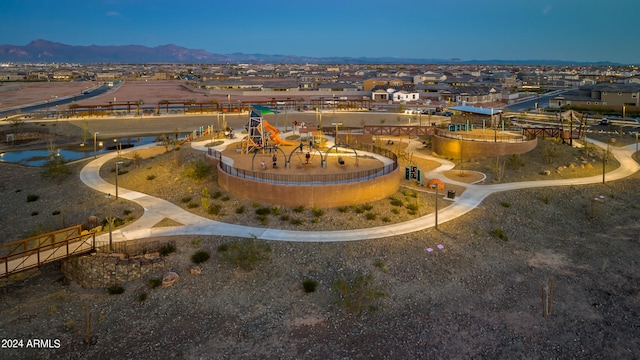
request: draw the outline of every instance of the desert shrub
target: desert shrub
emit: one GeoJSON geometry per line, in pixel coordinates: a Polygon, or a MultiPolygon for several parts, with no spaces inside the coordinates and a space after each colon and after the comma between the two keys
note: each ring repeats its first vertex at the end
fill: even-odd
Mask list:
{"type": "Polygon", "coordinates": [[[58,210],[56,210],[52,212],[52,215],[55,216],[60,214],[61,212],[58,210]]]}
{"type": "Polygon", "coordinates": [[[418,210],[419,208],[419,204],[417,203],[408,203],[406,206],[407,209],[414,212],[418,210]]]}
{"type": "Polygon", "coordinates": [[[510,168],[514,169],[516,168],[525,166],[525,162],[523,158],[518,154],[513,154],[507,157],[507,166],[510,168]]]}
{"type": "Polygon", "coordinates": [[[191,202],[187,204],[187,208],[191,209],[199,207],[199,204],[195,202],[191,202]]]}
{"type": "Polygon", "coordinates": [[[37,211],[33,211],[32,213],[31,211],[31,216],[35,216],[39,215],[39,212],[37,211]]]}
{"type": "Polygon", "coordinates": [[[317,218],[318,217],[322,217],[320,216],[324,215],[324,211],[323,210],[318,208],[314,206],[312,210],[312,214],[317,218]]]}
{"type": "Polygon", "coordinates": [[[366,211],[370,211],[373,207],[373,205],[369,204],[365,204],[361,205],[362,209],[366,211]]]}
{"type": "Polygon", "coordinates": [[[309,279],[305,279],[302,283],[303,289],[305,293],[310,293],[315,292],[316,289],[318,284],[315,280],[309,279]]]}
{"type": "Polygon", "coordinates": [[[282,208],[278,206],[273,206],[271,210],[271,213],[275,216],[277,216],[281,214],[282,208]]]}
{"type": "Polygon", "coordinates": [[[365,218],[368,220],[372,220],[371,221],[376,219],[377,218],[377,214],[372,212],[369,212],[365,214],[365,218]]]}
{"type": "Polygon", "coordinates": [[[237,208],[236,207],[235,212],[237,214],[243,214],[245,210],[245,206],[241,206],[237,208]]]}
{"type": "Polygon", "coordinates": [[[365,211],[362,207],[354,205],[352,207],[353,211],[357,214],[361,214],[365,212],[365,211]]]}
{"type": "Polygon", "coordinates": [[[193,240],[192,239],[191,246],[195,247],[199,247],[201,244],[202,240],[201,238],[197,238],[193,240]]]}
{"type": "Polygon", "coordinates": [[[305,209],[304,206],[300,205],[301,206],[298,206],[292,209],[296,213],[300,213],[304,212],[305,209]]]}
{"type": "Polygon", "coordinates": [[[268,225],[269,221],[268,216],[264,215],[260,215],[256,216],[256,219],[264,226],[268,225]]]}
{"type": "Polygon", "coordinates": [[[385,216],[381,218],[382,221],[386,223],[392,222],[391,221],[391,219],[387,216],[385,216]]]}
{"type": "Polygon", "coordinates": [[[148,296],[149,295],[145,292],[143,292],[138,295],[138,300],[139,302],[143,302],[147,300],[148,296]]]}
{"type": "Polygon", "coordinates": [[[374,262],[374,266],[379,269],[385,273],[389,270],[388,269],[384,261],[383,260],[378,258],[374,262]]]}
{"type": "Polygon", "coordinates": [[[544,145],[542,152],[545,158],[548,163],[552,163],[554,158],[558,157],[559,155],[559,151],[557,147],[558,146],[547,141],[544,145]]]}
{"type": "Polygon", "coordinates": [[[199,251],[198,251],[191,256],[191,261],[196,264],[200,264],[206,261],[210,258],[210,254],[208,252],[201,250],[199,251]]]}
{"type": "Polygon", "coordinates": [[[155,179],[157,177],[154,175],[149,175],[145,178],[150,181],[155,179]]]}
{"type": "Polygon", "coordinates": [[[270,245],[268,243],[251,238],[252,239],[245,239],[228,243],[226,250],[220,252],[223,261],[230,263],[236,266],[238,270],[250,271],[254,269],[255,265],[259,262],[268,260],[271,249],[270,245]]]}
{"type": "Polygon", "coordinates": [[[124,287],[123,287],[119,285],[114,285],[112,286],[111,286],[107,289],[109,294],[112,295],[118,295],[124,293],[125,290],[124,287]]]}
{"type": "Polygon", "coordinates": [[[398,215],[400,212],[400,210],[396,208],[392,208],[394,209],[391,209],[391,212],[394,214],[398,215]]]}
{"type": "Polygon", "coordinates": [[[211,204],[208,208],[207,210],[208,214],[213,215],[219,215],[221,210],[221,206],[218,204],[211,204]]]}
{"type": "Polygon", "coordinates": [[[297,218],[292,218],[294,219],[291,219],[290,223],[293,225],[302,225],[303,223],[303,221],[302,220],[297,218]]]}
{"type": "Polygon", "coordinates": [[[508,237],[502,228],[495,228],[491,233],[492,236],[496,238],[500,239],[504,241],[508,241],[508,237]]]}
{"type": "Polygon", "coordinates": [[[340,206],[342,207],[338,207],[337,209],[340,213],[344,213],[348,212],[349,208],[348,206],[340,206]]]}
{"type": "Polygon", "coordinates": [[[183,174],[186,177],[191,178],[199,182],[208,176],[212,173],[212,166],[202,159],[198,158],[190,164],[185,170],[183,174]]]}
{"type": "Polygon", "coordinates": [[[187,197],[182,197],[181,200],[182,203],[187,203],[191,201],[192,199],[192,197],[190,196],[185,196],[187,197]]]}
{"type": "Polygon", "coordinates": [[[271,213],[271,208],[267,207],[261,207],[263,208],[258,208],[255,210],[255,214],[259,216],[263,216],[270,215],[271,213]]]}
{"type": "Polygon", "coordinates": [[[215,193],[210,196],[214,199],[217,199],[221,197],[222,195],[223,194],[219,191],[215,191],[217,192],[213,192],[215,193]]]}
{"type": "Polygon", "coordinates": [[[336,281],[332,287],[339,294],[339,301],[349,313],[360,314],[363,309],[375,310],[377,299],[388,295],[379,288],[373,285],[373,274],[357,274],[348,279],[341,278],[336,281]]]}
{"type": "Polygon", "coordinates": [[[220,252],[224,252],[229,250],[229,244],[227,243],[222,243],[224,244],[220,244],[217,248],[217,251],[220,252]]]}
{"type": "Polygon", "coordinates": [[[124,211],[123,209],[123,214],[125,215],[129,215],[133,212],[131,210],[125,209],[124,211]]]}
{"type": "Polygon", "coordinates": [[[396,206],[399,207],[403,206],[403,204],[402,200],[398,199],[392,197],[391,199],[390,197],[390,202],[392,206],[396,206]]]}
{"type": "Polygon", "coordinates": [[[511,206],[510,202],[506,201],[502,201],[501,204],[503,207],[508,208],[511,206]]]}
{"type": "Polygon", "coordinates": [[[158,251],[159,251],[160,256],[167,256],[176,251],[176,245],[173,243],[166,243],[160,247],[158,251]]]}
{"type": "Polygon", "coordinates": [[[229,201],[230,199],[231,198],[227,195],[225,195],[221,197],[221,201],[229,201]]]}
{"type": "Polygon", "coordinates": [[[162,285],[162,279],[158,278],[153,278],[149,280],[148,284],[151,289],[153,289],[158,287],[162,285]]]}
{"type": "Polygon", "coordinates": [[[279,221],[286,222],[290,220],[290,216],[288,214],[284,214],[279,217],[279,221]]]}
{"type": "Polygon", "coordinates": [[[39,199],[39,195],[33,194],[28,194],[27,197],[27,202],[34,202],[38,200],[39,199]]]}

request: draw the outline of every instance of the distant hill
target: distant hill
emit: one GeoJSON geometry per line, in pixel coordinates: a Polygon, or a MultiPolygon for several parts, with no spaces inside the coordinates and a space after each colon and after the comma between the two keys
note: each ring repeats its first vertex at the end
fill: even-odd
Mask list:
{"type": "Polygon", "coordinates": [[[93,45],[87,46],[75,46],[40,39],[31,42],[25,46],[11,45],[0,45],[0,62],[36,62],[59,63],[195,63],[203,64],[210,63],[222,64],[229,63],[302,64],[306,63],[325,64],[467,64],[526,65],[621,65],[609,62],[598,62],[594,63],[547,60],[471,60],[465,61],[458,59],[419,59],[388,57],[373,58],[363,57],[325,57],[321,58],[287,55],[245,54],[241,53],[225,54],[214,54],[201,49],[189,49],[171,44],[154,47],[138,45],[108,46],[93,45]]]}

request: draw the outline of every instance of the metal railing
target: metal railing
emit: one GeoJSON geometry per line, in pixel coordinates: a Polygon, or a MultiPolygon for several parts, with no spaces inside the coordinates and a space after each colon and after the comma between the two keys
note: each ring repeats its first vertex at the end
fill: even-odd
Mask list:
{"type": "Polygon", "coordinates": [[[398,168],[398,163],[397,156],[391,151],[371,145],[361,145],[358,149],[381,155],[390,158],[393,162],[389,164],[373,169],[337,174],[291,174],[269,173],[244,169],[238,169],[221,161],[222,155],[219,151],[209,148],[207,154],[210,157],[219,160],[218,168],[225,173],[235,177],[256,181],[276,184],[299,185],[317,185],[340,184],[367,181],[392,173],[398,168]]]}
{"type": "Polygon", "coordinates": [[[75,227],[61,230],[62,231],[50,233],[43,236],[21,240],[17,242],[6,244],[0,246],[0,253],[3,254],[0,258],[0,278],[8,276],[15,273],[42,266],[45,264],[64,259],[73,256],[90,252],[95,249],[95,233],[81,234],[77,234],[59,239],[56,238],[56,234],[72,232],[75,227]]]}
{"type": "Polygon", "coordinates": [[[520,135],[516,135],[512,134],[506,135],[502,134],[502,130],[486,129],[484,134],[468,134],[463,130],[454,132],[450,132],[446,130],[438,130],[437,135],[441,137],[460,140],[461,139],[465,141],[490,142],[499,142],[514,143],[523,142],[529,140],[526,136],[520,135]]]}

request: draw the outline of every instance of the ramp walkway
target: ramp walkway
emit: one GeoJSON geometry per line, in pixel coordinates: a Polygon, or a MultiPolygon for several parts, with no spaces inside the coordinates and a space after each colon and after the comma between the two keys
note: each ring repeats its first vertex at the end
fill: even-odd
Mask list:
{"type": "Polygon", "coordinates": [[[75,226],[40,235],[6,244],[0,246],[0,278],[6,277],[19,272],[42,266],[46,264],[93,251],[95,248],[95,233],[82,234],[81,225],[75,226]]]}

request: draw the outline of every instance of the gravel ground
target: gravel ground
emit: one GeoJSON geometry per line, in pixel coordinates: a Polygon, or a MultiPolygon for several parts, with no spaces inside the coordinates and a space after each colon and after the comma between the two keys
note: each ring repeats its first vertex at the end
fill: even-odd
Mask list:
{"type": "MultiPolygon", "coordinates": [[[[1,349],[3,359],[40,359],[182,358],[187,359],[278,358],[289,359],[472,358],[505,359],[521,358],[634,359],[640,351],[638,317],[640,308],[639,231],[640,178],[638,174],[624,180],[585,186],[512,191],[492,195],[475,210],[455,220],[430,229],[396,237],[354,242],[320,244],[271,242],[267,260],[258,263],[253,271],[239,270],[224,260],[218,246],[238,240],[218,236],[176,237],[177,251],[170,257],[181,279],[169,288],[149,288],[149,279],[161,277],[161,273],[124,284],[125,293],[110,296],[105,289],[84,289],[64,279],[56,264],[3,280],[0,289],[0,331],[5,339],[59,339],[60,348],[34,349],[1,349]],[[372,274],[372,288],[386,293],[358,313],[347,310],[333,286],[339,279],[372,274]],[[190,257],[200,249],[212,254],[199,275],[189,275],[190,257]],[[542,285],[552,286],[550,315],[543,316],[542,290],[542,285]],[[318,282],[315,292],[304,293],[302,283],[306,278],[318,282]],[[90,345],[85,343],[87,314],[91,318],[90,345]],[[593,209],[592,198],[603,195],[606,199],[593,209]]],[[[75,175],[56,185],[43,180],[36,171],[2,164],[2,227],[6,233],[24,234],[63,205],[68,223],[104,211],[106,204],[100,195],[83,187],[75,175]],[[24,197],[32,191],[40,195],[34,211],[24,197]],[[72,202],[59,194],[73,194],[72,202]]],[[[154,155],[132,162],[120,179],[127,188],[142,187],[188,208],[190,202],[200,203],[201,189],[206,185],[210,194],[216,194],[215,182],[199,183],[180,175],[196,155],[184,147],[180,152],[178,166],[173,153],[154,155]],[[149,173],[156,176],[150,187],[149,173]]],[[[488,182],[594,175],[602,170],[579,164],[596,164],[600,160],[564,146],[555,157],[539,151],[523,156],[523,161],[504,162],[504,174],[499,176],[492,166],[497,159],[473,159],[463,168],[485,170],[488,182]],[[545,169],[552,170],[549,176],[539,175],[545,169]]],[[[353,227],[380,225],[384,216],[402,219],[411,218],[405,207],[399,207],[400,215],[389,212],[395,207],[384,201],[371,205],[377,219],[369,220],[355,209],[326,211],[315,224],[310,209],[305,209],[305,225],[295,225],[270,214],[267,226],[300,228],[353,227]]],[[[218,200],[225,214],[213,218],[262,225],[254,210],[266,206],[231,198],[225,201],[223,191],[218,200]],[[244,205],[242,215],[235,211],[244,205]]],[[[140,210],[121,200],[118,212],[140,210]]],[[[425,196],[419,212],[432,210],[429,196],[425,196]]],[[[410,189],[396,195],[405,202],[413,198],[410,189]]],[[[109,164],[101,170],[107,179],[114,176],[109,164]]],[[[298,216],[291,208],[282,210],[291,217],[298,216]]],[[[204,213],[201,204],[191,210],[204,213]]]]}

